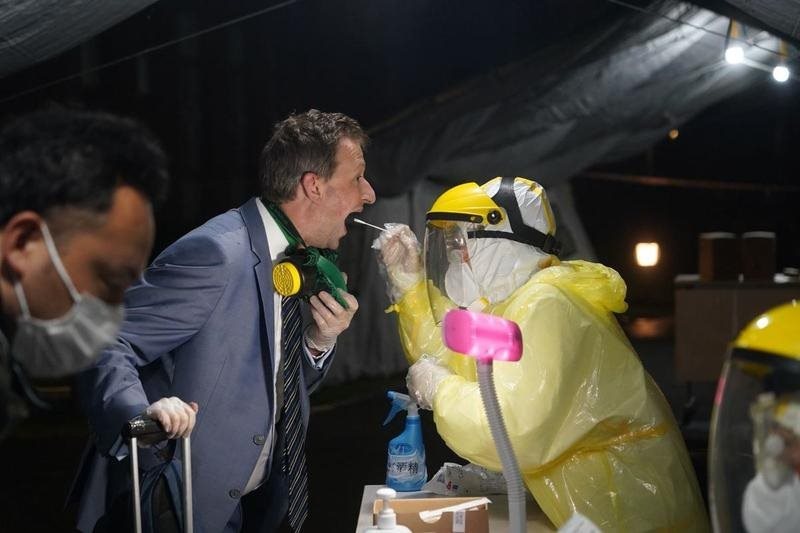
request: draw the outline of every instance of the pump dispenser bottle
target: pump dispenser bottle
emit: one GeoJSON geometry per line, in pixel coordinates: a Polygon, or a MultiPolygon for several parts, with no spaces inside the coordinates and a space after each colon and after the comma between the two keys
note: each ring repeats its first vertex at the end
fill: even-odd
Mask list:
{"type": "Polygon", "coordinates": [[[406,409],[407,413],[404,431],[399,435],[389,441],[388,450],[386,485],[391,488],[401,492],[419,491],[427,480],[427,472],[418,406],[405,394],[390,391],[386,394],[392,402],[391,410],[383,423],[384,426],[390,422],[399,411],[406,409]]]}
{"type": "Polygon", "coordinates": [[[396,491],[390,488],[382,488],[377,490],[377,496],[383,499],[383,503],[382,508],[377,518],[377,526],[366,529],[363,533],[412,533],[408,527],[401,525],[397,525],[396,520],[396,514],[389,504],[390,500],[396,497],[396,491]]]}

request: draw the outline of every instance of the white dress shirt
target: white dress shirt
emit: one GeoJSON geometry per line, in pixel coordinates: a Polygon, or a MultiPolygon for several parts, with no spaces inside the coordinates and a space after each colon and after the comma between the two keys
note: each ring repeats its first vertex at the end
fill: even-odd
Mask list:
{"type": "MultiPolygon", "coordinates": [[[[282,259],[289,244],[282,231],[259,198],[256,203],[265,228],[269,250],[270,258],[274,264],[282,259]]],[[[274,332],[274,342],[271,350],[273,357],[273,377],[272,381],[273,393],[273,398],[277,397],[276,383],[278,378],[278,373],[283,371],[282,364],[283,356],[281,307],[282,299],[281,295],[273,290],[274,332]]],[[[267,461],[271,450],[274,454],[275,433],[277,416],[277,409],[273,409],[273,416],[271,422],[272,430],[269,434],[269,439],[265,444],[243,493],[246,494],[257,488],[264,480],[267,461]]],[[[332,352],[332,348],[317,357],[312,356],[304,340],[303,345],[305,355],[315,368],[321,369],[327,359],[332,352]]]]}

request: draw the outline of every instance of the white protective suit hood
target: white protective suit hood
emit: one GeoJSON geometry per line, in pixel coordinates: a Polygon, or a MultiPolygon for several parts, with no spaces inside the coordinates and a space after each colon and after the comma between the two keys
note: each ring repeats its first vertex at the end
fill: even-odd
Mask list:
{"type": "MultiPolygon", "coordinates": [[[[457,305],[478,310],[488,303],[497,303],[507,298],[541,269],[542,262],[551,256],[535,246],[503,238],[480,237],[468,239],[466,243],[470,261],[463,263],[453,262],[445,276],[445,286],[447,293],[457,305]]],[[[522,178],[516,178],[514,182],[514,192],[523,223],[551,236],[555,233],[555,219],[543,188],[535,182],[522,178]]],[[[499,191],[502,178],[494,178],[480,187],[493,199],[499,191]]],[[[514,234],[510,223],[507,217],[492,230],[514,234]]]]}

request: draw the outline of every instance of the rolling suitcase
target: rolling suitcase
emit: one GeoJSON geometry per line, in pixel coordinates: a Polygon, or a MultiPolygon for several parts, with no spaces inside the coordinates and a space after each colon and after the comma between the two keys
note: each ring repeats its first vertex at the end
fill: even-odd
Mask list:
{"type": "MultiPolygon", "coordinates": [[[[145,415],[141,415],[132,419],[126,423],[123,429],[123,437],[128,443],[131,456],[131,474],[133,486],[133,505],[135,533],[142,533],[141,495],[140,490],[138,460],[138,439],[145,437],[155,437],[162,436],[161,440],[165,440],[166,436],[159,423],[145,415]]],[[[190,436],[182,439],[182,451],[183,455],[182,468],[183,490],[183,533],[193,533],[193,525],[192,486],[191,473],[191,453],[190,436]]]]}

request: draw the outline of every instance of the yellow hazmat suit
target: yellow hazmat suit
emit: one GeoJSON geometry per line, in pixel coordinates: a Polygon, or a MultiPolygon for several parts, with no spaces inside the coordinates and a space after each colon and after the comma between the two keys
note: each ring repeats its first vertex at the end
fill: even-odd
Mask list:
{"type": "MultiPolygon", "coordinates": [[[[696,478],[679,430],[666,400],[645,370],[612,313],[626,310],[624,282],[614,269],[583,261],[570,261],[541,270],[505,300],[482,311],[517,322],[522,331],[524,350],[520,363],[494,362],[494,378],[505,423],[528,489],[551,521],[559,527],[576,511],[586,515],[605,532],[666,531],[709,531],[708,521],[696,478]]],[[[407,290],[393,308],[398,312],[401,341],[410,364],[425,354],[436,358],[454,373],[439,384],[433,399],[434,417],[438,431],[449,447],[463,458],[493,470],[502,470],[480,398],[474,360],[449,351],[442,343],[440,330],[433,319],[424,281],[407,290]]]]}

